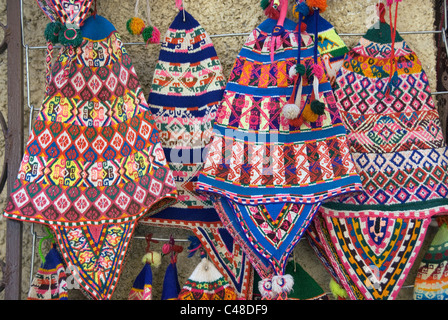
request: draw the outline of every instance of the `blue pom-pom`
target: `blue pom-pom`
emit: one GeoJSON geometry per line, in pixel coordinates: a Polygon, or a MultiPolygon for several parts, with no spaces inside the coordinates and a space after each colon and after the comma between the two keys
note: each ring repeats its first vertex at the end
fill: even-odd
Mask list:
{"type": "Polygon", "coordinates": [[[298,11],[302,14],[302,15],[307,16],[310,12],[309,8],[305,1],[304,1],[299,4],[298,3],[297,10],[298,11]]]}

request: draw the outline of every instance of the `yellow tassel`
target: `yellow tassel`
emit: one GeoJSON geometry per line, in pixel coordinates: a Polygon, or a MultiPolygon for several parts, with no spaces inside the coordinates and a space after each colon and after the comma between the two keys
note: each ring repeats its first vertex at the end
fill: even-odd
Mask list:
{"type": "Polygon", "coordinates": [[[157,252],[147,252],[142,259],[142,262],[145,263],[150,263],[150,265],[156,268],[160,266],[161,262],[161,254],[157,252]]]}
{"type": "Polygon", "coordinates": [[[311,103],[307,104],[306,105],[303,111],[302,110],[302,115],[305,120],[309,122],[314,122],[318,120],[319,115],[315,114],[312,110],[311,107],[311,103]]]}
{"type": "Polygon", "coordinates": [[[134,35],[138,35],[142,34],[143,29],[145,28],[145,24],[143,20],[137,17],[132,17],[134,18],[129,19],[127,23],[127,28],[130,34],[134,35]]]}

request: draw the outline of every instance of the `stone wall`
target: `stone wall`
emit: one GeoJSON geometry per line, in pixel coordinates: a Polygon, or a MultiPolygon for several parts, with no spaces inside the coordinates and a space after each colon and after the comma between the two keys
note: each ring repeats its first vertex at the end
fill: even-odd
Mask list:
{"type": "MultiPolygon", "coordinates": [[[[210,35],[250,32],[265,19],[258,0],[185,0],[185,7],[194,16],[210,35]]],[[[373,7],[378,0],[328,0],[328,10],[322,15],[333,24],[339,33],[364,33],[373,22],[372,17],[373,7]]],[[[434,30],[434,0],[408,0],[399,4],[398,31],[434,30]]],[[[98,0],[97,6],[98,14],[104,16],[113,23],[126,43],[142,41],[140,37],[130,35],[126,30],[126,21],[134,15],[135,0],[98,0]]],[[[146,96],[149,94],[149,89],[160,46],[156,45],[126,45],[146,96]]],[[[131,244],[121,277],[113,299],[126,299],[133,282],[142,266],[141,258],[145,252],[145,241],[137,237],[131,244]]],[[[48,21],[34,0],[23,0],[23,7],[25,43],[31,47],[44,45],[43,32],[48,21]]],[[[44,92],[45,50],[29,50],[29,82],[30,96],[25,89],[25,103],[29,97],[30,105],[39,108],[44,92]]],[[[403,35],[419,57],[428,75],[432,90],[436,87],[435,60],[436,46],[433,35],[403,35]]],[[[297,260],[321,285],[328,292],[330,278],[306,242],[302,241],[295,250],[297,260]]],[[[245,40],[246,36],[218,37],[212,39],[224,69],[224,75],[229,75],[235,58],[245,40]]],[[[152,22],[160,29],[162,37],[176,15],[175,1],[150,0],[152,22]]],[[[23,270],[22,297],[26,298],[29,286],[32,241],[30,225],[25,223],[23,238],[23,270]]],[[[188,242],[181,242],[185,249],[179,257],[179,279],[182,285],[199,261],[199,257],[187,258],[187,250],[188,242]]],[[[0,56],[0,110],[7,117],[7,58],[5,53],[0,56]]],[[[151,231],[155,237],[168,238],[171,234],[178,239],[187,239],[191,232],[183,230],[137,227],[136,236],[143,236],[151,231]]],[[[162,281],[168,260],[166,258],[160,268],[154,270],[154,299],[160,298],[162,281]]],[[[5,219],[0,217],[0,259],[4,259],[5,251],[5,219]]],[[[0,22],[6,23],[6,0],[0,0],[0,22]]],[[[412,289],[404,288],[399,295],[398,299],[412,299],[412,289]]],[[[415,277],[415,269],[421,258],[421,253],[405,284],[412,285],[415,277]]],[[[28,138],[28,126],[30,117],[29,108],[25,104],[25,137],[28,138]]],[[[70,299],[86,299],[78,290],[70,290],[70,299]]],[[[348,47],[355,45],[359,37],[343,37],[348,47]]],[[[0,137],[0,164],[4,155],[4,141],[0,137]]],[[[34,267],[34,273],[40,264],[40,259],[36,251],[34,267]]],[[[0,207],[4,208],[6,196],[4,191],[0,198],[0,207]]],[[[140,12],[144,14],[145,1],[140,1],[140,12]]],[[[162,243],[152,245],[152,249],[160,251],[162,243]]],[[[35,226],[35,231],[40,235],[44,234],[40,226],[35,226]]],[[[430,228],[426,242],[432,238],[433,230],[430,228]]],[[[426,251],[426,243],[420,252],[426,251]]],[[[44,251],[49,245],[44,242],[44,251]]]]}

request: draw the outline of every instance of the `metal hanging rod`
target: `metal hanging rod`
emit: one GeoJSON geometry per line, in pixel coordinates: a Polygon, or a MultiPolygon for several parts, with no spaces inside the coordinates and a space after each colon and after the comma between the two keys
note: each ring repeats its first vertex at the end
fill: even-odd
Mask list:
{"type": "MultiPolygon", "coordinates": [[[[208,37],[213,38],[234,37],[243,36],[248,36],[252,33],[248,32],[245,32],[247,33],[233,33],[219,34],[211,35],[208,37]]],[[[441,30],[430,30],[426,31],[408,31],[400,32],[400,34],[436,34],[443,33],[443,31],[441,30]]],[[[362,36],[366,33],[340,33],[337,35],[344,37],[362,36]]],[[[47,46],[41,45],[34,46],[30,46],[24,45],[24,47],[27,47],[29,51],[30,50],[43,50],[47,48],[47,46]]],[[[133,45],[146,45],[146,43],[144,42],[126,42],[122,44],[128,46],[133,45]]],[[[54,48],[60,48],[60,46],[54,46],[54,48]]]]}

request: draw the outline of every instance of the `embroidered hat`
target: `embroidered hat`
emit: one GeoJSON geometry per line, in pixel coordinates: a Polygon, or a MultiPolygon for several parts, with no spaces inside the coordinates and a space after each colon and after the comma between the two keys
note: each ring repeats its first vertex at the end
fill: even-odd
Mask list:
{"type": "Polygon", "coordinates": [[[28,295],[28,300],[67,300],[68,298],[67,276],[65,270],[64,264],[60,255],[55,246],[53,246],[45,257],[45,260],[39,268],[32,281],[28,295]]]}
{"type": "Polygon", "coordinates": [[[197,193],[195,189],[198,175],[203,166],[205,146],[209,143],[219,102],[221,101],[226,83],[221,64],[209,35],[194,17],[182,7],[168,29],[163,39],[159,56],[155,69],[148,101],[160,134],[160,138],[171,169],[174,174],[179,197],[176,204],[152,216],[143,219],[141,223],[145,225],[189,229],[200,239],[210,258],[241,296],[251,296],[251,288],[248,284],[251,274],[250,265],[241,249],[228,241],[230,237],[222,224],[210,199],[197,193]],[[241,264],[239,268],[234,267],[241,264]]]}
{"type": "Polygon", "coordinates": [[[151,263],[145,262],[144,266],[136,278],[134,282],[128,297],[128,300],[152,300],[152,290],[153,276],[152,272],[151,263]]]}
{"type": "Polygon", "coordinates": [[[438,224],[438,229],[427,251],[419,265],[414,285],[414,291],[413,295],[415,300],[448,300],[448,231],[447,216],[435,218],[438,224]]]}
{"type": "Polygon", "coordinates": [[[215,205],[222,221],[233,237],[244,249],[254,267],[263,280],[269,280],[275,275],[284,289],[277,297],[283,299],[291,283],[284,273],[288,256],[303,234],[322,201],[337,195],[359,190],[361,183],[349,153],[345,133],[332,92],[315,44],[302,26],[286,18],[287,1],[280,1],[280,20],[267,19],[251,33],[236,59],[218,111],[212,140],[208,146],[208,154],[198,182],[198,190],[211,194],[215,198],[215,205]],[[288,119],[284,107],[294,102],[301,111],[288,119]],[[318,102],[319,114],[310,109],[315,106],[318,102]]]}
{"type": "Polygon", "coordinates": [[[213,264],[212,262],[205,257],[203,257],[200,262],[186,281],[179,294],[178,300],[237,300],[238,297],[234,289],[213,264]]]}
{"type": "Polygon", "coordinates": [[[336,81],[335,96],[341,108],[340,113],[347,130],[350,149],[363,184],[363,192],[351,197],[343,197],[323,203],[320,209],[324,222],[319,227],[326,229],[330,236],[332,248],[328,247],[328,252],[336,253],[341,263],[336,269],[342,269],[351,279],[351,284],[347,282],[344,287],[352,300],[358,298],[354,291],[360,291],[365,299],[395,299],[422,245],[431,216],[447,212],[448,154],[440,123],[440,119],[432,98],[427,77],[418,58],[396,30],[396,18],[392,19],[392,7],[390,11],[391,24],[387,24],[384,18],[385,9],[383,4],[379,9],[380,21],[370,28],[355,47],[347,54],[336,81]]]}
{"type": "MultiPolygon", "coordinates": [[[[51,76],[40,111],[34,123],[26,148],[19,173],[4,213],[5,217],[50,225],[55,234],[60,251],[66,263],[74,272],[83,292],[95,299],[109,299],[116,287],[124,257],[138,219],[147,214],[153,214],[176,200],[176,190],[172,173],[166,162],[152,115],[146,102],[134,68],[115,28],[108,20],[98,15],[89,17],[80,24],[79,32],[82,36],[82,43],[75,49],[70,45],[63,47],[51,70],[51,76]]],[[[64,9],[63,2],[52,0],[64,9]]],[[[57,16],[62,22],[65,16],[61,14],[57,16]]]]}

